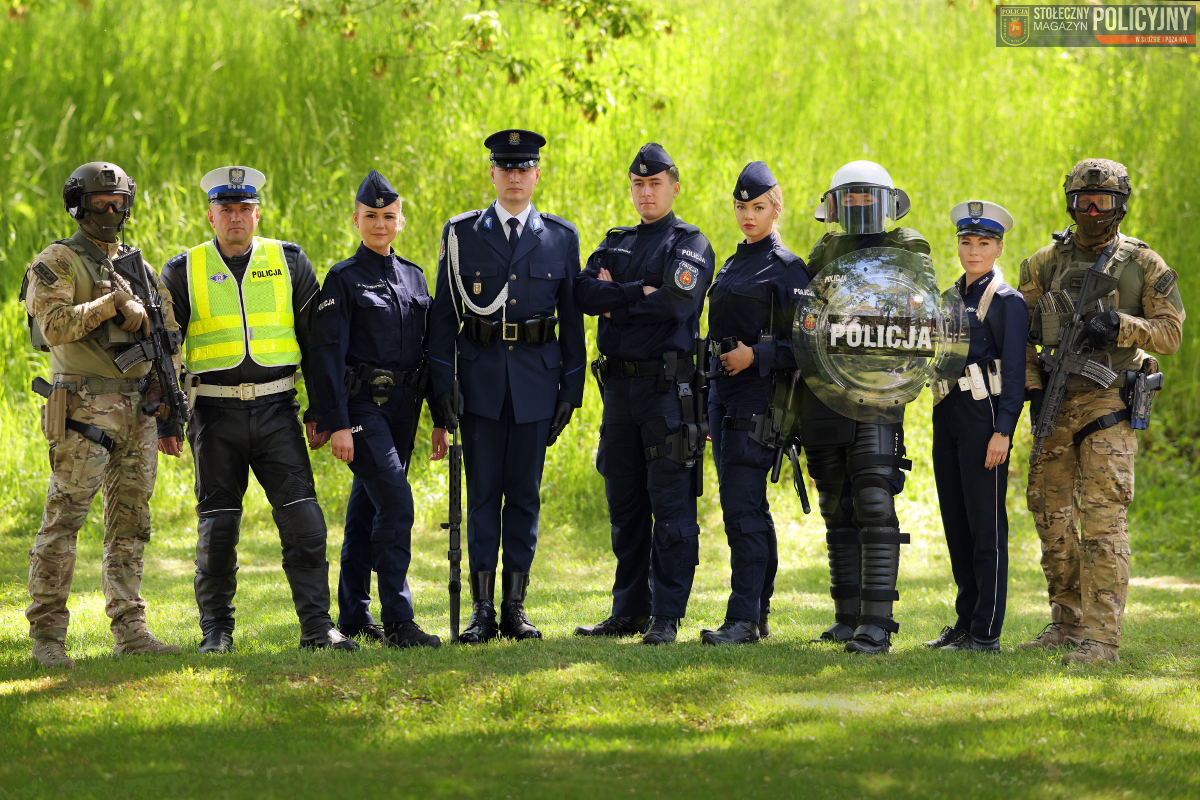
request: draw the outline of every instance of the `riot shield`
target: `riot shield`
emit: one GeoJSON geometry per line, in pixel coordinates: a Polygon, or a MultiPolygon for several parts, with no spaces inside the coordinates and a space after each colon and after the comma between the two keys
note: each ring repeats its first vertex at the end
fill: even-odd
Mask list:
{"type": "Polygon", "coordinates": [[[813,393],[834,411],[862,422],[900,423],[904,408],[930,382],[961,375],[969,346],[969,325],[958,291],[939,293],[931,261],[926,256],[891,248],[868,248],[845,255],[824,268],[810,283],[811,294],[800,299],[793,324],[793,339],[802,376],[813,393]]]}

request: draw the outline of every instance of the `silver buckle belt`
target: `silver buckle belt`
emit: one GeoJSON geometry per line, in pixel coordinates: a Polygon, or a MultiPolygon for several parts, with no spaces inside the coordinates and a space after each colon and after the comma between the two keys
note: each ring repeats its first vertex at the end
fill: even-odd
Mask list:
{"type": "Polygon", "coordinates": [[[294,388],[296,379],[294,374],[282,379],[261,384],[247,383],[230,386],[200,384],[196,389],[196,396],[205,397],[213,397],[249,401],[285,392],[294,388]]]}

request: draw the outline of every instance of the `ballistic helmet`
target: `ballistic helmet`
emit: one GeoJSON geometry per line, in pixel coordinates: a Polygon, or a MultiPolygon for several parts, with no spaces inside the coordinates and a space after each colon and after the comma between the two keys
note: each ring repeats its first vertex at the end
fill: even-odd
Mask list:
{"type": "Polygon", "coordinates": [[[896,188],[889,173],[878,163],[863,160],[851,162],[838,169],[831,180],[829,190],[823,195],[815,213],[816,219],[825,222],[827,231],[836,227],[849,234],[873,234],[886,230],[889,221],[897,221],[909,212],[910,202],[906,193],[896,188]]]}

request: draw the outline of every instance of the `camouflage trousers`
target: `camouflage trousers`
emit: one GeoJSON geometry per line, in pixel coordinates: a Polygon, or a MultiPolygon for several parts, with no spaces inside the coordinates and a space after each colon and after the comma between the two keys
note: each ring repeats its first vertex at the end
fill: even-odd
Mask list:
{"type": "Polygon", "coordinates": [[[1056,427],[1045,442],[1042,456],[1030,467],[1027,500],[1041,540],[1041,565],[1046,577],[1053,620],[1084,627],[1087,638],[1119,646],[1122,617],[1128,593],[1130,558],[1126,512],[1134,496],[1134,471],[1138,442],[1127,421],[1090,435],[1077,450],[1072,442],[1074,433],[1098,417],[1126,408],[1117,388],[1100,391],[1069,394],[1064,401],[1056,427]]]}
{"type": "Polygon", "coordinates": [[[63,441],[51,444],[49,452],[51,475],[42,522],[31,551],[28,591],[32,602],[26,612],[32,638],[64,640],[69,620],[67,602],[75,568],[77,533],[84,523],[96,492],[103,488],[104,533],[102,571],[102,589],[114,639],[121,644],[145,629],[145,602],[140,595],[143,566],[143,550],[151,535],[149,504],[156,476],[157,458],[155,421],[141,413],[141,397],[117,393],[80,393],[81,404],[70,417],[104,430],[116,443],[112,452],[69,429],[63,441]]]}

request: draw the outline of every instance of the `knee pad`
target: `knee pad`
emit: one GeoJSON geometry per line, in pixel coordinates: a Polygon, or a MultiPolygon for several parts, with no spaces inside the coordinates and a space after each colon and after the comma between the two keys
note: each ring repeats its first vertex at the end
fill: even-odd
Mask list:
{"type": "Polygon", "coordinates": [[[891,476],[872,474],[859,474],[853,479],[853,499],[855,519],[862,527],[897,527],[898,523],[894,509],[894,501],[889,480],[891,476]]]}
{"type": "Polygon", "coordinates": [[[197,527],[198,538],[196,564],[198,569],[206,574],[215,576],[228,575],[236,571],[236,547],[238,542],[241,512],[232,513],[217,513],[200,516],[197,527]]]}

